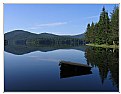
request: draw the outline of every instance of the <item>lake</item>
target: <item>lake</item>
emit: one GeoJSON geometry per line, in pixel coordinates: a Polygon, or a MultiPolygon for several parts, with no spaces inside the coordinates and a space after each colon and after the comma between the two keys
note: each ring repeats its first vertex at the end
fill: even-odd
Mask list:
{"type": "Polygon", "coordinates": [[[118,92],[119,90],[119,50],[117,49],[113,49],[97,48],[84,46],[72,47],[43,47],[32,47],[12,46],[5,46],[4,59],[4,91],[7,92],[12,92],[17,91],[21,92],[25,91],[30,91],[34,92],[39,91],[37,92],[46,91],[72,91],[89,92],[93,91],[94,92],[102,91],[109,92],[109,91],[114,92],[118,92]],[[86,73],[82,71],[78,71],[77,73],[73,73],[69,72],[65,74],[60,69],[61,66],[59,64],[61,60],[75,62],[88,65],[92,67],[90,72],[86,73]]]}

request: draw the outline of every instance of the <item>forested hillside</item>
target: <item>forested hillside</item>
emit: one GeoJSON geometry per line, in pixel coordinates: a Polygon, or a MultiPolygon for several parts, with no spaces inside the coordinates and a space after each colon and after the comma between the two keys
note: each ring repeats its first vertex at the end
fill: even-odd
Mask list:
{"type": "Polygon", "coordinates": [[[64,36],[56,35],[49,33],[45,33],[37,34],[31,33],[27,31],[21,30],[16,30],[12,31],[7,33],[6,32],[4,36],[5,38],[5,45],[9,44],[12,45],[16,44],[19,45],[34,45],[32,46],[37,45],[80,45],[85,44],[85,42],[82,37],[83,37],[83,35],[69,36],[64,36]]]}

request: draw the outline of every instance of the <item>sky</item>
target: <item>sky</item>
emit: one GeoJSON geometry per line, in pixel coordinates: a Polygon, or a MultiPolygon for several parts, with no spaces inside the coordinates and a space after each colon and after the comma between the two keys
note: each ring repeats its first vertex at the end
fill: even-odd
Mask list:
{"type": "Polygon", "coordinates": [[[110,14],[114,8],[114,6],[117,4],[4,4],[4,33],[6,33],[15,30],[23,30],[38,34],[43,33],[49,33],[61,35],[75,35],[84,33],[86,30],[87,25],[88,23],[92,23],[92,21],[95,23],[99,21],[99,17],[103,7],[104,6],[109,15],[110,18],[110,14]]]}

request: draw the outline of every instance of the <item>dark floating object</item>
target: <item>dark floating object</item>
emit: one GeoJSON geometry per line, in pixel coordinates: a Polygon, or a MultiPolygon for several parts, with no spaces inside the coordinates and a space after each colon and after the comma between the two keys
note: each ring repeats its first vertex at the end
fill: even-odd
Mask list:
{"type": "Polygon", "coordinates": [[[71,67],[70,68],[72,67],[70,66],[79,68],[83,69],[87,69],[91,70],[89,69],[93,68],[88,65],[78,63],[74,63],[69,61],[60,61],[59,65],[67,67],[71,67]]]}
{"type": "Polygon", "coordinates": [[[88,65],[76,63],[65,61],[60,61],[59,66],[60,64],[60,78],[65,78],[69,77],[78,76],[92,74],[92,72],[90,71],[92,67],[88,66],[88,65]]]}

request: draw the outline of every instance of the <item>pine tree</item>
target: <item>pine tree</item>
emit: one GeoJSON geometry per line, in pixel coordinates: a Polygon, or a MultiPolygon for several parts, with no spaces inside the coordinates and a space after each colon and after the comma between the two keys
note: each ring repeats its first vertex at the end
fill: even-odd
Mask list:
{"type": "Polygon", "coordinates": [[[110,31],[111,29],[111,33],[110,38],[113,44],[117,44],[118,46],[119,42],[119,7],[117,6],[115,6],[113,12],[111,14],[111,23],[110,27],[111,25],[110,31]]]}
{"type": "Polygon", "coordinates": [[[90,42],[93,43],[94,43],[95,38],[94,33],[94,26],[95,28],[93,21],[90,28],[90,42]]]}
{"type": "Polygon", "coordinates": [[[110,24],[109,19],[107,11],[106,13],[104,6],[100,15],[99,25],[99,29],[100,39],[99,37],[100,41],[100,44],[107,44],[109,39],[108,32],[109,34],[109,22],[110,24]]]}
{"type": "Polygon", "coordinates": [[[100,24],[96,23],[94,29],[94,37],[95,35],[94,39],[94,43],[99,44],[100,44],[100,42],[99,35],[100,37],[99,30],[99,25],[100,24]]]}
{"type": "Polygon", "coordinates": [[[85,38],[86,42],[90,42],[90,33],[89,35],[90,29],[90,24],[88,24],[87,27],[85,35],[85,38]]]}

